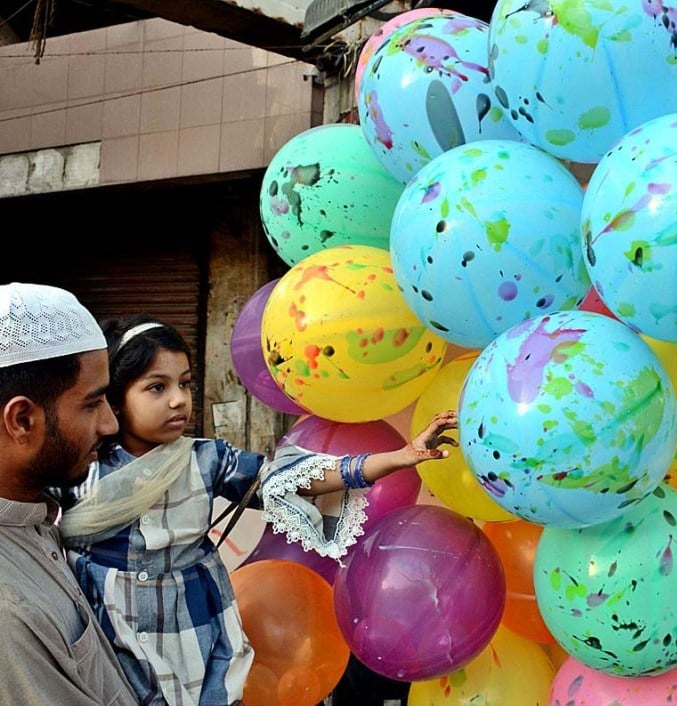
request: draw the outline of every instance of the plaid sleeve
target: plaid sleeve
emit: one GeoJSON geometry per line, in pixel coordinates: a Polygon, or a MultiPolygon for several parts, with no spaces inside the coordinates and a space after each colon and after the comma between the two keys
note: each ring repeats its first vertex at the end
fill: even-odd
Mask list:
{"type": "MultiPolygon", "coordinates": [[[[258,453],[238,449],[222,438],[212,440],[196,440],[195,451],[199,466],[203,475],[207,474],[206,482],[211,484],[214,495],[223,497],[230,501],[239,502],[244,496],[256,477],[265,460],[265,455],[258,453]]],[[[261,500],[255,495],[249,506],[256,509],[262,509],[261,500]]]]}

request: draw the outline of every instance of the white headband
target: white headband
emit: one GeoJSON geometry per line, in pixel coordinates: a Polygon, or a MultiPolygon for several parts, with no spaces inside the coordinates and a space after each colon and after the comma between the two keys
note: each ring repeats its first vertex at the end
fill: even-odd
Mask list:
{"type": "Polygon", "coordinates": [[[162,327],[163,324],[156,322],[147,322],[134,326],[126,331],[121,338],[116,349],[115,354],[117,355],[124,346],[132,339],[136,336],[149,330],[155,328],[162,327]]]}

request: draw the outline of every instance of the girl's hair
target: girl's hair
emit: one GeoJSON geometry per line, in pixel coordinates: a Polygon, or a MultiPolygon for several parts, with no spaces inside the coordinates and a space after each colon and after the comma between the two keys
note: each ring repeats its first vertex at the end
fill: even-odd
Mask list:
{"type": "MultiPolygon", "coordinates": [[[[107,393],[108,400],[113,409],[119,408],[122,404],[126,390],[130,384],[148,370],[159,350],[166,350],[185,353],[189,364],[192,368],[192,358],[190,348],[186,341],[173,326],[147,314],[142,313],[134,315],[102,321],[100,324],[106,338],[108,349],[110,384],[107,393]],[[147,327],[143,324],[156,324],[147,327]]],[[[104,454],[114,443],[117,437],[108,437],[104,442],[103,448],[104,454]]]]}

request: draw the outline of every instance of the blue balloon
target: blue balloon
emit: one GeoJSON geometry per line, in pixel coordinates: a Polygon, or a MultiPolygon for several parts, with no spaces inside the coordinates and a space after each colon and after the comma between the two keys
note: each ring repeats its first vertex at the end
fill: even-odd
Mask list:
{"type": "Polygon", "coordinates": [[[616,518],[658,486],[671,464],[677,444],[677,404],[671,380],[651,347],[625,324],[602,314],[573,310],[532,318],[504,332],[481,352],[466,377],[459,403],[460,448],[470,469],[489,495],[508,512],[538,524],[575,528],[595,525],[616,518]]]}
{"type": "Polygon", "coordinates": [[[559,158],[594,164],[628,131],[650,119],[677,110],[677,9],[662,2],[641,1],[551,0],[498,0],[491,17],[489,36],[489,68],[495,95],[517,129],[526,140],[559,158]]]}
{"type": "Polygon", "coordinates": [[[552,156],[526,143],[507,140],[483,140],[451,149],[429,162],[406,186],[399,199],[391,222],[390,247],[395,277],[410,307],[425,325],[452,344],[469,348],[483,348],[500,333],[523,320],[543,313],[573,308],[586,296],[590,285],[580,242],[580,212],[584,191],[571,172],[552,156]]]}
{"type": "Polygon", "coordinates": [[[605,304],[615,315],[634,329],[654,339],[677,342],[677,174],[677,112],[650,120],[627,134],[602,158],[592,174],[583,202],[581,218],[583,243],[586,255],[585,263],[595,288],[605,304]]]}
{"type": "Polygon", "coordinates": [[[478,139],[500,138],[522,140],[491,92],[488,79],[488,55],[487,51],[488,23],[459,13],[452,13],[416,18],[393,30],[368,59],[362,74],[358,95],[358,109],[362,130],[375,155],[389,172],[404,183],[408,182],[422,166],[444,151],[478,139]]]}

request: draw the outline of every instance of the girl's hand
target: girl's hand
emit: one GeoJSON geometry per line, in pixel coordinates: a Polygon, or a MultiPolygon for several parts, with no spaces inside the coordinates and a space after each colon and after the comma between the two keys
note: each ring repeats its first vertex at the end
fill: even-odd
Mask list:
{"type": "Polygon", "coordinates": [[[424,460],[445,458],[449,456],[449,451],[438,448],[442,444],[448,444],[455,447],[459,445],[457,440],[442,433],[447,430],[458,428],[457,412],[452,409],[436,414],[426,428],[410,441],[406,449],[412,456],[412,461],[414,465],[424,460]]]}

